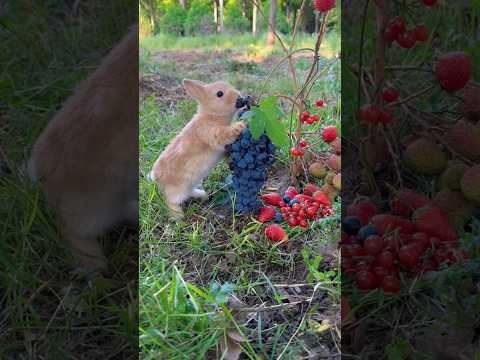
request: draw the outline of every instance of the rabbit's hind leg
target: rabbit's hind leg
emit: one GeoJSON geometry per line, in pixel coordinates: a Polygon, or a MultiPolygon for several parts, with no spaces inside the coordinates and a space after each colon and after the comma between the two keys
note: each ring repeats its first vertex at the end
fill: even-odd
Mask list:
{"type": "Polygon", "coordinates": [[[187,186],[169,186],[164,188],[164,193],[167,205],[170,210],[172,217],[179,219],[183,217],[184,214],[181,205],[190,195],[190,192],[187,186]]]}

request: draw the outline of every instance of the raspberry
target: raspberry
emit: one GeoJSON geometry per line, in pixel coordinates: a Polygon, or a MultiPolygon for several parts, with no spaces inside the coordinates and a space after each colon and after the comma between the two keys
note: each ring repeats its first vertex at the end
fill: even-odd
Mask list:
{"type": "Polygon", "coordinates": [[[334,8],[336,4],[336,0],[314,0],[314,9],[320,12],[326,12],[334,8]]]}
{"type": "Polygon", "coordinates": [[[298,145],[300,148],[304,148],[308,146],[308,142],[306,140],[302,139],[303,140],[300,140],[298,145]]]}
{"type": "Polygon", "coordinates": [[[415,44],[416,40],[415,32],[411,30],[407,31],[405,31],[398,35],[397,39],[396,40],[398,45],[403,48],[408,49],[412,48],[415,44]]]}
{"type": "Polygon", "coordinates": [[[429,36],[428,29],[426,25],[422,24],[418,25],[417,26],[414,30],[416,41],[421,42],[425,42],[428,40],[429,36]]]}
{"type": "Polygon", "coordinates": [[[383,95],[383,100],[388,103],[389,103],[393,102],[397,100],[399,96],[399,91],[394,88],[390,87],[383,90],[382,97],[383,95]]]}
{"type": "Polygon", "coordinates": [[[466,52],[451,52],[441,57],[437,63],[435,69],[436,77],[443,89],[449,92],[454,92],[463,89],[470,79],[471,75],[472,59],[466,52]]]}
{"type": "Polygon", "coordinates": [[[335,126],[331,126],[323,129],[321,136],[325,142],[329,143],[333,141],[337,138],[337,130],[335,126]]]}
{"type": "Polygon", "coordinates": [[[311,118],[312,123],[314,122],[318,122],[320,119],[319,115],[312,115],[311,118]]]}
{"type": "Polygon", "coordinates": [[[290,154],[294,157],[303,157],[304,155],[304,151],[302,149],[296,148],[295,147],[290,149],[290,154]]]}
{"type": "Polygon", "coordinates": [[[315,102],[317,103],[315,103],[318,108],[324,107],[325,106],[325,102],[322,100],[320,99],[315,102]]]}

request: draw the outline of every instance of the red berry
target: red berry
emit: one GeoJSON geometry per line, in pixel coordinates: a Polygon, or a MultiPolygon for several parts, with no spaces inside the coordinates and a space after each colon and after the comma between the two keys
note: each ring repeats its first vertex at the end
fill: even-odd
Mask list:
{"type": "Polygon", "coordinates": [[[393,120],[393,110],[389,108],[381,108],[380,111],[379,115],[378,122],[384,124],[388,124],[392,122],[393,120]]]}
{"type": "Polygon", "coordinates": [[[258,222],[259,221],[263,223],[271,220],[275,217],[275,213],[276,213],[275,209],[271,207],[262,207],[260,210],[258,218],[258,222]]]}
{"type": "Polygon", "coordinates": [[[463,89],[470,79],[471,78],[472,58],[466,52],[453,52],[445,55],[440,58],[436,65],[435,70],[436,77],[443,89],[449,92],[454,92],[463,89]]]}
{"type": "Polygon", "coordinates": [[[308,217],[313,219],[316,216],[318,209],[319,208],[315,207],[311,206],[313,207],[308,207],[306,210],[306,214],[308,217]]]}
{"type": "Polygon", "coordinates": [[[311,123],[318,122],[320,120],[320,116],[316,114],[314,116],[313,114],[310,118],[311,123]]]}
{"type": "Polygon", "coordinates": [[[388,276],[385,276],[382,282],[382,287],[384,292],[387,293],[396,294],[400,292],[401,290],[401,284],[399,279],[395,276],[391,275],[386,275],[388,276]]]}
{"type": "Polygon", "coordinates": [[[301,122],[306,122],[310,116],[310,112],[306,111],[302,113],[300,118],[301,120],[301,122]]]}
{"type": "Polygon", "coordinates": [[[414,245],[416,244],[409,244],[401,247],[398,254],[399,260],[402,265],[408,268],[412,268],[419,263],[420,254],[419,254],[417,246],[414,245]]]}
{"type": "Polygon", "coordinates": [[[300,220],[299,224],[302,228],[306,228],[308,227],[308,223],[305,219],[301,219],[303,220],[300,220]]]}
{"type": "Polygon", "coordinates": [[[325,12],[330,10],[334,8],[336,4],[336,1],[334,0],[314,0],[314,6],[315,10],[321,12],[325,12]]]}
{"type": "Polygon", "coordinates": [[[383,99],[385,102],[389,103],[393,102],[397,100],[399,96],[399,92],[395,88],[391,87],[384,89],[382,93],[383,99]]]}
{"type": "Polygon", "coordinates": [[[363,270],[363,271],[358,272],[356,275],[356,285],[358,289],[363,290],[371,290],[376,288],[377,286],[377,281],[375,276],[372,272],[363,270]]]}
{"type": "MultiPolygon", "coordinates": [[[[304,186],[303,193],[306,195],[311,196],[318,191],[322,191],[321,190],[317,185],[310,183],[304,186]]],[[[309,200],[308,198],[307,200],[309,200]]]]}
{"type": "Polygon", "coordinates": [[[288,239],[288,237],[283,228],[276,224],[270,224],[272,225],[268,225],[265,229],[265,236],[269,239],[273,241],[280,241],[288,239]]]}
{"type": "Polygon", "coordinates": [[[298,196],[298,192],[296,188],[292,186],[289,186],[285,192],[285,196],[287,196],[291,199],[293,199],[297,194],[298,196]]]}
{"type": "Polygon", "coordinates": [[[377,124],[381,115],[381,111],[379,107],[375,105],[365,105],[360,108],[359,115],[360,119],[365,122],[371,124],[377,124]]]}
{"type": "Polygon", "coordinates": [[[394,267],[395,257],[391,251],[383,251],[378,255],[377,260],[378,264],[386,268],[392,268],[394,267]]]}
{"type": "Polygon", "coordinates": [[[268,193],[261,196],[262,199],[266,204],[271,205],[278,206],[283,200],[281,196],[277,193],[268,193]]]}
{"type": "Polygon", "coordinates": [[[301,207],[300,204],[296,203],[292,206],[292,210],[295,212],[298,212],[299,211],[301,207]]]}
{"type": "Polygon", "coordinates": [[[288,223],[290,227],[295,227],[299,225],[299,223],[296,217],[292,216],[290,216],[288,220],[288,223]]]}
{"type": "Polygon", "coordinates": [[[382,283],[383,279],[387,276],[390,275],[390,270],[382,266],[376,265],[378,266],[374,266],[372,270],[376,278],[376,280],[378,283],[382,283]]]}
{"type": "Polygon", "coordinates": [[[409,30],[410,31],[405,31],[398,35],[396,40],[398,45],[403,48],[408,49],[412,48],[415,44],[416,40],[415,31],[409,30]]]}
{"type": "Polygon", "coordinates": [[[425,42],[428,40],[429,36],[429,34],[427,26],[423,24],[419,24],[421,25],[417,25],[415,29],[414,29],[416,41],[421,42],[425,42]]]}
{"type": "Polygon", "coordinates": [[[389,26],[385,30],[384,36],[385,40],[386,41],[390,43],[394,42],[397,38],[398,34],[393,28],[389,26]]]}
{"type": "Polygon", "coordinates": [[[325,102],[324,101],[319,99],[320,100],[315,101],[317,102],[315,103],[318,108],[324,107],[325,106],[325,102]]]}
{"type": "Polygon", "coordinates": [[[337,137],[337,130],[335,126],[331,126],[323,129],[321,134],[322,138],[326,143],[330,143],[334,141],[337,137]]]}
{"type": "Polygon", "coordinates": [[[396,35],[395,39],[397,38],[399,34],[405,32],[406,28],[406,22],[402,17],[398,16],[391,20],[388,26],[388,27],[392,33],[396,35]]]}
{"type": "Polygon", "coordinates": [[[304,148],[308,146],[309,145],[307,141],[302,139],[302,140],[299,141],[298,145],[300,148],[304,148]]]}
{"type": "Polygon", "coordinates": [[[371,255],[376,255],[380,253],[384,247],[384,239],[377,235],[372,235],[365,239],[363,247],[366,252],[371,255]]]}
{"type": "Polygon", "coordinates": [[[304,151],[298,148],[295,147],[290,149],[290,154],[294,157],[303,157],[304,155],[304,151]]]}
{"type": "Polygon", "coordinates": [[[431,7],[436,5],[437,4],[437,0],[422,0],[423,4],[426,6],[431,7]]]}

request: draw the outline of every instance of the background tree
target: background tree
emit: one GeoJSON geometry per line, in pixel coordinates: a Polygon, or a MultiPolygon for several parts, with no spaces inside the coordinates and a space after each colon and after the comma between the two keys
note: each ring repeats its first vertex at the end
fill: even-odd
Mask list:
{"type": "Polygon", "coordinates": [[[274,45],[275,41],[276,22],[277,8],[277,1],[275,0],[270,0],[269,14],[268,19],[269,24],[268,25],[267,41],[267,45],[274,45]]]}

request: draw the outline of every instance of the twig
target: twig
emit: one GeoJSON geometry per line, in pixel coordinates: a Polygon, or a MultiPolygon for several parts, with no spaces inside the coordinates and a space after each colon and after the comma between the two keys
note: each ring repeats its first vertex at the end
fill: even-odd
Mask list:
{"type": "Polygon", "coordinates": [[[361,92],[363,77],[363,52],[365,32],[366,25],[367,11],[368,13],[369,0],[366,0],[363,13],[362,20],[362,26],[360,43],[359,56],[359,66],[357,98],[357,115],[360,108],[361,98],[361,92]]]}
{"type": "Polygon", "coordinates": [[[390,107],[394,107],[408,102],[415,99],[428,92],[436,87],[436,85],[431,85],[405,98],[401,99],[396,102],[391,103],[386,106],[390,107]]]}

